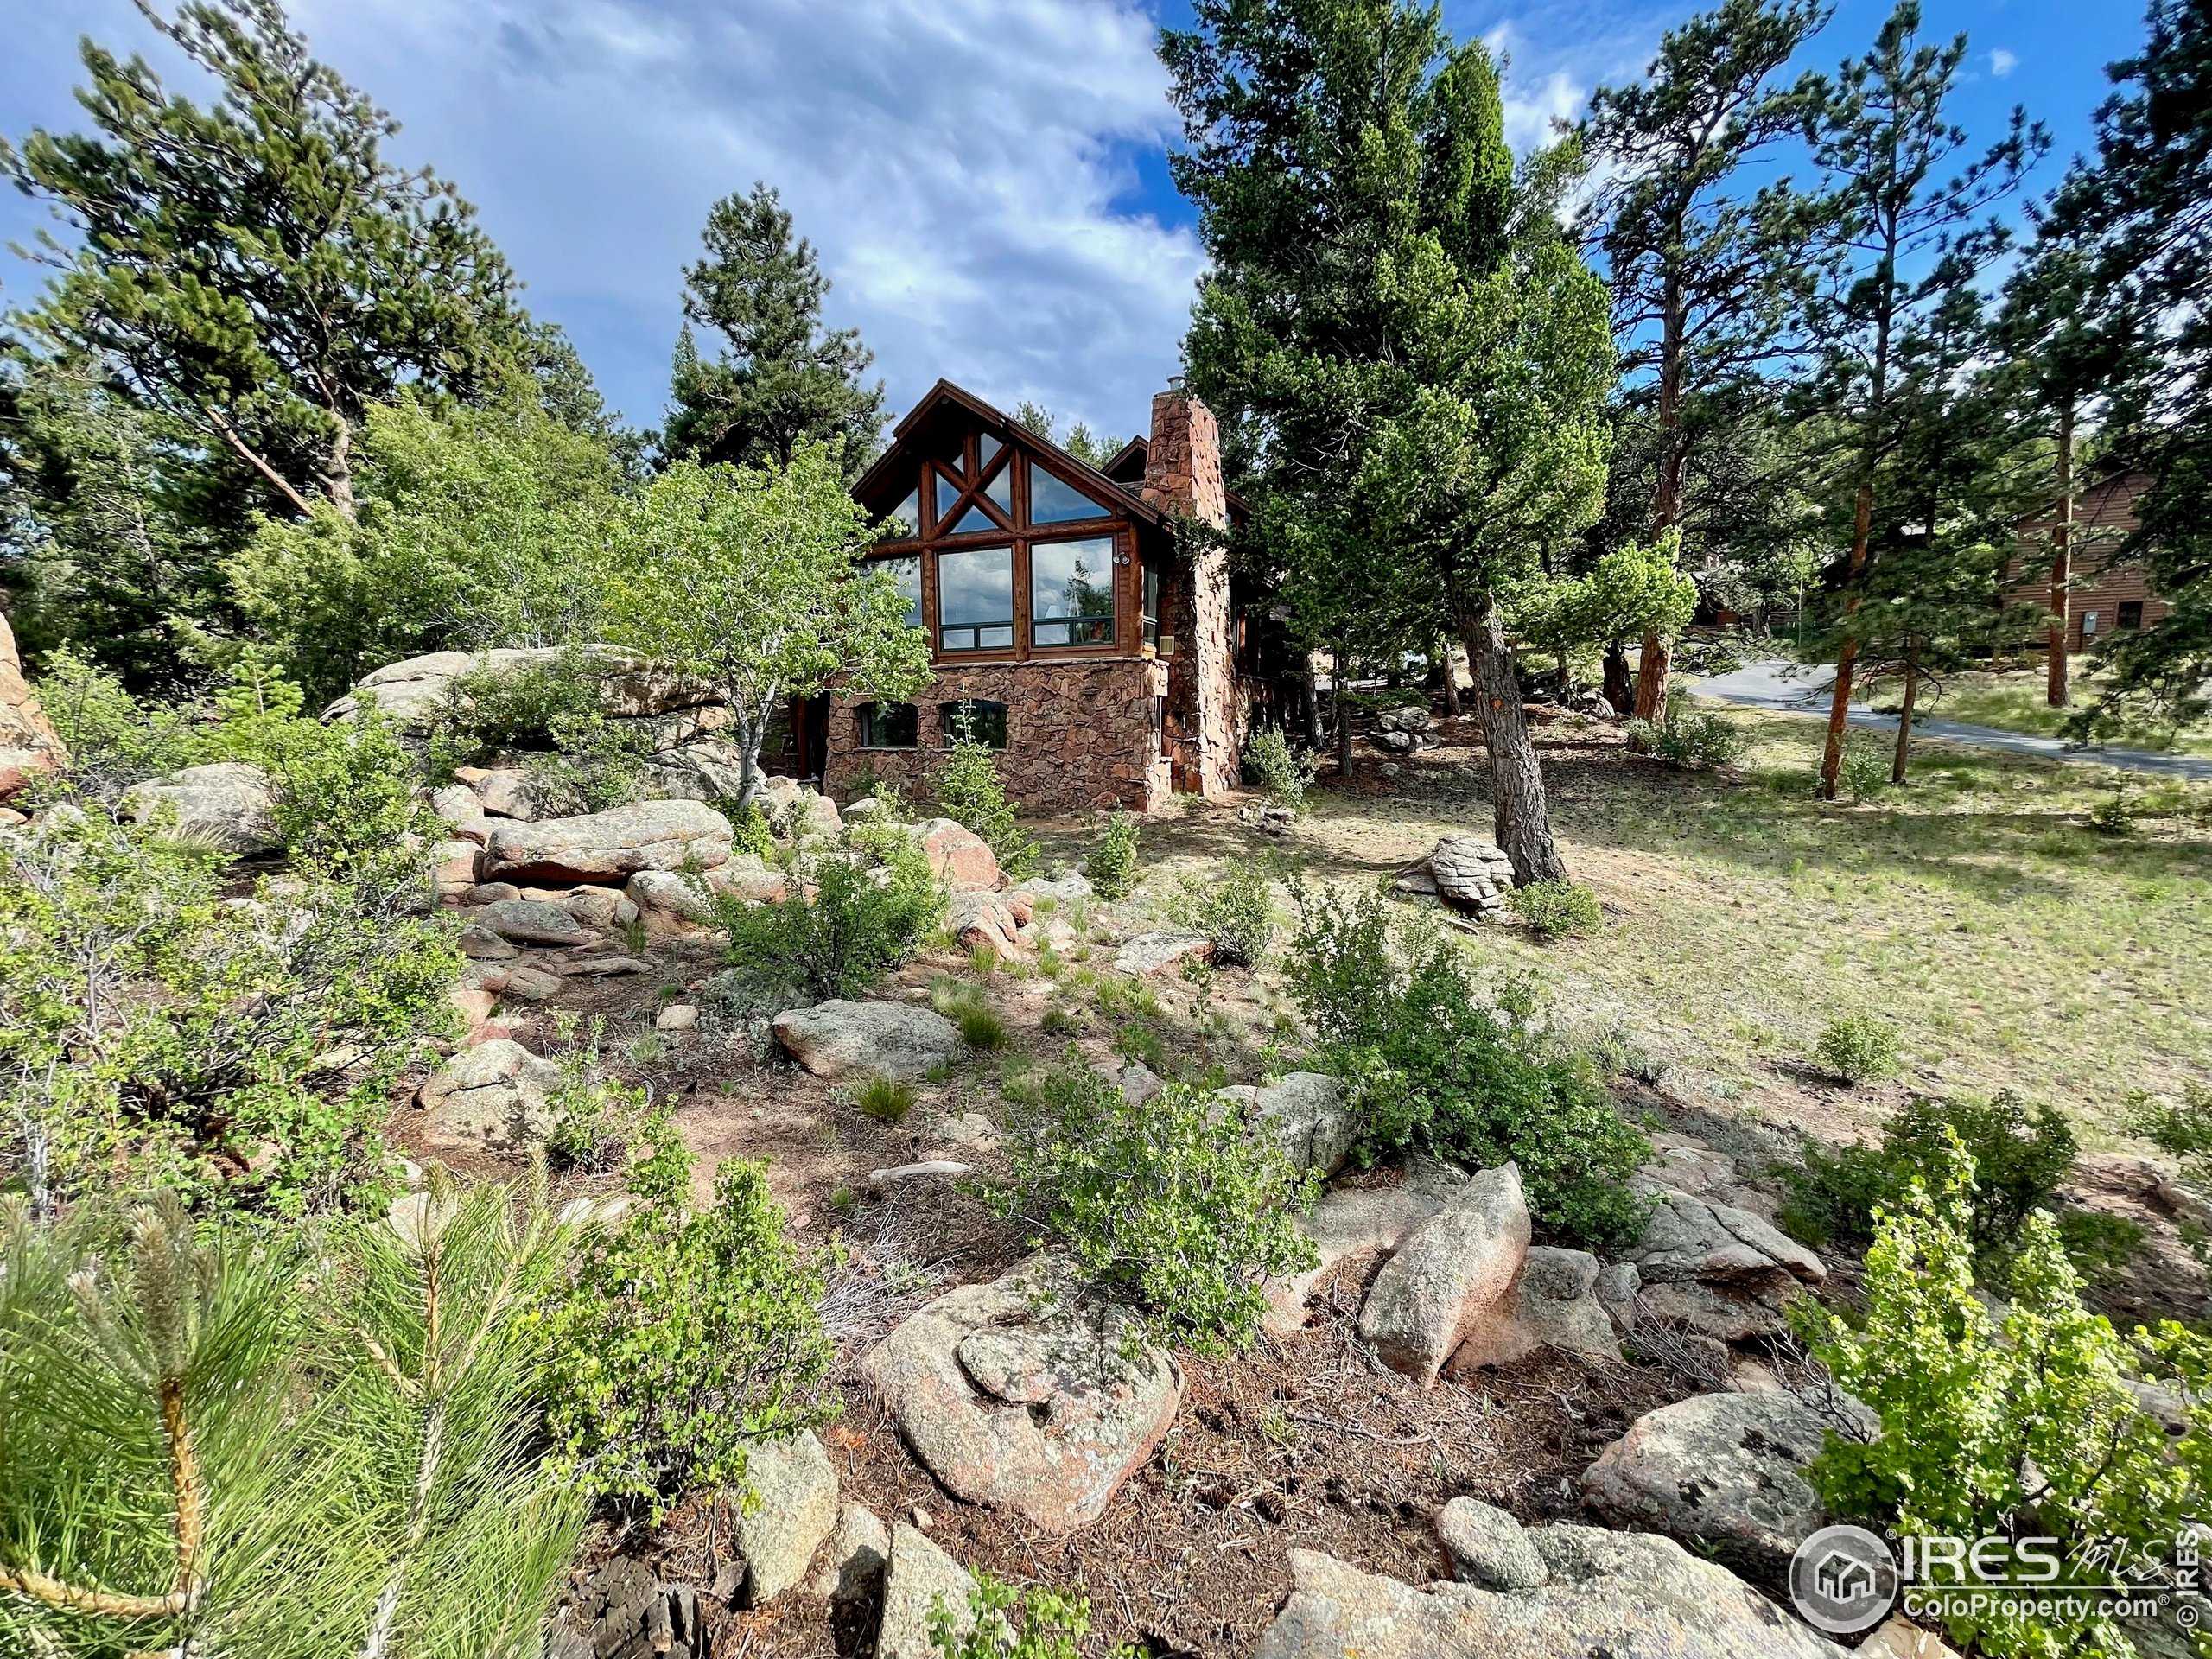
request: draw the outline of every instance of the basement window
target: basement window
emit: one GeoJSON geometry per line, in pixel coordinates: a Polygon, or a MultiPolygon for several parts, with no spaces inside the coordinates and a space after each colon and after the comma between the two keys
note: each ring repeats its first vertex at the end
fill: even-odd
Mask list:
{"type": "Polygon", "coordinates": [[[1008,707],[1004,702],[981,699],[963,699],[942,704],[943,729],[947,747],[965,730],[967,735],[994,750],[1005,750],[1008,745],[1008,707]]]}
{"type": "Polygon", "coordinates": [[[858,710],[861,747],[867,749],[913,749],[918,747],[918,710],[912,702],[872,702],[862,704],[858,710]]]}

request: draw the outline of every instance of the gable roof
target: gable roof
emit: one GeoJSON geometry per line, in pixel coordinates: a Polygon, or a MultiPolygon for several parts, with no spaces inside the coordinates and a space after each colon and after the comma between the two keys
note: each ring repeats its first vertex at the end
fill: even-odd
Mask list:
{"type": "Polygon", "coordinates": [[[918,463],[933,454],[925,440],[942,428],[948,415],[956,415],[984,428],[1011,447],[1045,459],[1100,503],[1150,526],[1166,527],[1166,517],[1134,490],[1082,461],[957,385],[941,378],[893,429],[893,442],[852,487],[852,495],[873,508],[876,496],[903,497],[918,463]]]}

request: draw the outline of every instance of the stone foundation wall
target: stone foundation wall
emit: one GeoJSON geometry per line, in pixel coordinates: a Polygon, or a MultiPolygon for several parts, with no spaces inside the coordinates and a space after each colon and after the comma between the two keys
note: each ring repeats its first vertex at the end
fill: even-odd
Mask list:
{"type": "Polygon", "coordinates": [[[1154,702],[1168,690],[1166,667],[1146,658],[1101,658],[940,667],[937,677],[911,698],[919,710],[919,747],[904,751],[860,747],[859,699],[837,696],[830,710],[824,789],[834,798],[843,800],[871,773],[918,804],[932,798],[932,776],[945,757],[941,705],[970,696],[1007,704],[1008,743],[1001,765],[1008,795],[1027,811],[1058,813],[1122,808],[1148,811],[1171,793],[1170,771],[1153,730],[1154,702]]]}

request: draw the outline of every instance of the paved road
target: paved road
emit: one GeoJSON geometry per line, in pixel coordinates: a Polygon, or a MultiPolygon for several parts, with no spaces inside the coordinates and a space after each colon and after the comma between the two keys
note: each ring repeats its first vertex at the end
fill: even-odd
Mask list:
{"type": "MultiPolygon", "coordinates": [[[[2097,747],[2072,748],[2061,740],[1932,718],[1915,718],[1915,734],[2075,764],[2099,766],[2193,780],[2212,780],[2212,758],[2140,750],[2097,747]]],[[[1682,676],[1682,683],[1698,694],[1742,704],[1786,711],[1826,715],[1831,701],[1834,671],[1770,658],[1752,663],[1734,673],[1716,677],[1682,676]]],[[[1847,718],[1854,726],[1895,732],[1899,721],[1896,715],[1877,714],[1863,703],[1852,703],[1847,718]]]]}

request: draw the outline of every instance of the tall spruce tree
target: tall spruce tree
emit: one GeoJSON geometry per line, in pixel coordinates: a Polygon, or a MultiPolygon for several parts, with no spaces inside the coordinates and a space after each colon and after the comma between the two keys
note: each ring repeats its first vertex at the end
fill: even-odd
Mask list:
{"type": "Polygon", "coordinates": [[[785,467],[805,441],[842,442],[846,474],[856,477],[877,452],[884,418],[883,386],[861,381],[874,359],[855,330],[825,328],[822,305],[830,288],[807,240],[794,238],[792,218],[772,188],[759,182],[749,194],[731,194],[715,204],[702,234],[706,257],[685,270],[684,328],[677,342],[664,443],[671,455],[744,466],[769,461],[785,467]],[[726,347],[711,359],[700,354],[693,328],[720,334],[726,347]]]}
{"type": "Polygon", "coordinates": [[[1970,283],[2005,248],[2004,229],[1982,216],[2013,189],[2048,141],[2016,107],[2006,135],[1982,155],[1961,161],[1967,137],[1945,113],[1968,49],[1964,35],[1941,47],[1921,41],[1917,0],[1900,0],[1866,56],[1846,63],[1812,102],[1807,133],[1825,176],[1824,271],[1805,315],[1814,366],[1802,390],[1801,414],[1836,438],[1829,455],[1848,487],[1851,527],[1835,638],[1836,671],[1818,788],[1824,799],[1836,797],[1850,698],[1862,641],[1854,619],[1865,603],[1875,544],[1878,490],[1905,433],[1899,366],[1916,333],[1942,326],[1931,321],[1963,282],[1970,283]]]}
{"type": "Polygon", "coordinates": [[[1184,346],[1190,385],[1222,416],[1253,503],[1249,551],[1278,570],[1309,644],[1377,641],[1422,650],[1446,628],[1466,642],[1491,768],[1497,836],[1523,882],[1563,876],[1521,697],[1505,618],[1516,595],[1602,509],[1605,437],[1603,399],[1613,367],[1603,289],[1563,239],[1557,214],[1561,192],[1576,175],[1573,150],[1547,152],[1517,176],[1504,131],[1496,67],[1480,43],[1453,41],[1435,7],[1391,0],[1298,0],[1260,9],[1230,0],[1198,0],[1193,29],[1161,37],[1187,142],[1171,164],[1213,260],[1184,346]]]}
{"type": "Polygon", "coordinates": [[[353,444],[365,409],[409,385],[470,393],[518,356],[522,326],[510,270],[452,188],[429,172],[402,171],[381,150],[397,124],[311,53],[276,0],[192,0],[170,18],[143,6],[152,26],[216,82],[217,99],[207,107],[167,88],[149,67],[86,40],[80,54],[91,83],[78,92],[97,135],[30,134],[18,148],[0,141],[0,174],[50,203],[79,236],[74,249],[42,238],[56,279],[17,323],[35,348],[95,363],[121,395],[197,434],[251,473],[268,499],[305,516],[320,499],[350,518],[353,510],[353,444]]]}
{"type": "MultiPolygon", "coordinates": [[[[1691,518],[1692,455],[1723,427],[1739,383],[1756,379],[1779,342],[1804,268],[1798,256],[1811,225],[1786,180],[1745,197],[1735,188],[1743,165],[1800,126],[1804,89],[1777,87],[1775,78],[1827,13],[1819,0],[1728,0],[1667,32],[1642,82],[1595,91],[1581,133],[1590,159],[1615,175],[1589,214],[1605,261],[1629,387],[1624,407],[1654,429],[1648,448],[1653,486],[1643,535],[1654,541],[1691,518]]],[[[1634,712],[1647,721],[1664,717],[1671,642],[1656,628],[1643,633],[1634,712]]]]}
{"type": "Polygon", "coordinates": [[[2152,482],[2136,506],[2140,529],[2118,549],[2117,557],[2139,563],[2171,611],[2152,628],[2114,637],[2099,650],[2110,672],[2106,693],[2081,715],[2079,728],[2088,733],[2128,704],[2147,704],[2177,720],[2203,714],[2212,671],[2212,0],[2152,0],[2144,49],[2108,70],[2117,89],[2097,113],[2097,157],[2069,177],[2056,213],[2095,249],[2089,284],[2096,311],[2118,331],[2128,354],[2112,380],[2107,452],[2111,461],[2146,471],[2152,482]]]}

